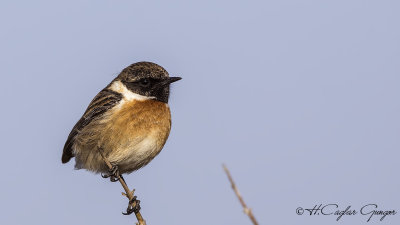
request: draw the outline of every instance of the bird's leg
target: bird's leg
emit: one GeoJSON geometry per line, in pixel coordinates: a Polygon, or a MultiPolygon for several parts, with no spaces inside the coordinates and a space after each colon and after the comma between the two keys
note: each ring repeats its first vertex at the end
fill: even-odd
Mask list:
{"type": "Polygon", "coordinates": [[[120,175],[119,170],[117,165],[112,165],[112,169],[111,167],[108,171],[108,174],[102,174],[100,175],[104,178],[110,178],[111,183],[112,182],[115,182],[119,180],[120,179],[120,175]]]}
{"type": "Polygon", "coordinates": [[[133,196],[133,197],[129,202],[128,209],[127,207],[126,213],[121,213],[125,215],[131,215],[129,214],[135,213],[135,214],[139,212],[141,208],[140,205],[140,200],[137,200],[137,196],[133,196]]]}

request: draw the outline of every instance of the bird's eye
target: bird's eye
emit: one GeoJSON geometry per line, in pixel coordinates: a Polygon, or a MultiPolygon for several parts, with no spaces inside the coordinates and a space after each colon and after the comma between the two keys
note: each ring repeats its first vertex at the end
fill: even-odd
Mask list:
{"type": "Polygon", "coordinates": [[[140,80],[139,84],[143,87],[148,87],[150,84],[150,80],[146,78],[141,80],[140,80]]]}

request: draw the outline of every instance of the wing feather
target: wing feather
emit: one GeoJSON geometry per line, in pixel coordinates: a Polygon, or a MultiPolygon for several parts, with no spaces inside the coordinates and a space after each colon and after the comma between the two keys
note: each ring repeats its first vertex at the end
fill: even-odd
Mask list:
{"type": "Polygon", "coordinates": [[[74,142],[76,136],[79,132],[81,130],[91,122],[99,117],[107,111],[116,105],[121,100],[123,96],[119,93],[111,90],[107,88],[105,88],[95,96],[95,97],[91,102],[83,115],[79,121],[75,125],[70,133],[66,142],[64,146],[62,158],[62,163],[66,163],[73,157],[74,157],[73,153],[73,149],[72,149],[74,142]]]}

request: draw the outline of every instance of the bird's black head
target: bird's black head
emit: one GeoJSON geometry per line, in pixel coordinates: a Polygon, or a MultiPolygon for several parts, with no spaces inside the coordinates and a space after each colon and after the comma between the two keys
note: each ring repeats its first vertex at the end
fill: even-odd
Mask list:
{"type": "Polygon", "coordinates": [[[138,94],[149,97],[153,97],[157,100],[168,104],[169,93],[169,89],[170,83],[177,81],[181,79],[180,77],[170,77],[167,71],[162,67],[154,63],[150,62],[139,62],[131,65],[126,68],[120,73],[116,79],[119,80],[131,91],[138,94]]]}

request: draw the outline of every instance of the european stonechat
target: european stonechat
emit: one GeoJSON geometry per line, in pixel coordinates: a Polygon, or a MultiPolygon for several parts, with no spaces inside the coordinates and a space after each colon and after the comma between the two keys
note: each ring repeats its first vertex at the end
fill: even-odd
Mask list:
{"type": "Polygon", "coordinates": [[[91,102],[83,115],[73,128],[69,135],[64,147],[62,157],[62,163],[66,163],[75,156],[75,169],[85,169],[97,173],[106,173],[110,172],[98,150],[102,149],[104,157],[115,166],[120,174],[133,172],[148,164],[162,149],[169,135],[171,127],[171,117],[168,102],[171,83],[180,80],[180,77],[170,77],[167,71],[159,65],[149,62],[137,62],[124,69],[110,84],[97,94],[91,102]]]}

